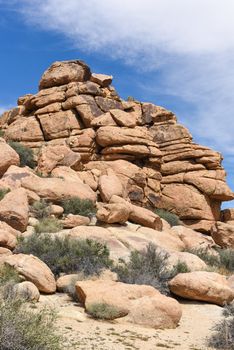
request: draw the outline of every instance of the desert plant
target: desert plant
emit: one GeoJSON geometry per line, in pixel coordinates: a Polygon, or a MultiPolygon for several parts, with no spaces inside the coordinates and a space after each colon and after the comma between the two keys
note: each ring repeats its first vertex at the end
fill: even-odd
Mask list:
{"type": "Polygon", "coordinates": [[[198,256],[201,259],[209,266],[214,267],[220,267],[221,265],[220,258],[218,252],[215,255],[215,250],[213,254],[208,249],[202,248],[194,248],[192,249],[187,249],[183,251],[185,251],[198,256]]]}
{"type": "Polygon", "coordinates": [[[96,214],[96,209],[95,205],[91,200],[87,199],[81,199],[77,197],[72,197],[74,198],[63,200],[61,203],[61,205],[64,209],[64,213],[67,214],[72,214],[85,216],[90,217],[96,214]]]}
{"type": "Polygon", "coordinates": [[[8,141],[8,143],[18,154],[20,158],[20,166],[25,167],[23,166],[27,166],[33,169],[36,165],[36,163],[34,159],[34,155],[32,149],[29,148],[25,146],[18,142],[10,141],[8,141]]]}
{"type": "Polygon", "coordinates": [[[4,137],[5,133],[3,129],[0,129],[0,137],[4,137]]]}
{"type": "Polygon", "coordinates": [[[44,199],[42,199],[42,200],[34,202],[31,207],[31,211],[37,219],[41,219],[49,217],[49,216],[51,212],[51,208],[49,203],[44,199]]]}
{"type": "Polygon", "coordinates": [[[31,311],[19,300],[6,300],[0,299],[0,350],[57,350],[62,349],[62,338],[56,334],[55,326],[56,314],[52,309],[43,309],[39,312],[31,311]]]}
{"type": "Polygon", "coordinates": [[[214,253],[209,252],[209,250],[203,248],[200,248],[196,249],[190,249],[185,251],[187,251],[198,256],[199,257],[209,266],[213,268],[226,270],[229,273],[234,271],[234,250],[232,249],[226,249],[216,248],[214,252],[214,253]]]}
{"type": "Polygon", "coordinates": [[[57,218],[51,217],[43,217],[35,227],[36,234],[37,233],[54,233],[59,231],[63,228],[62,224],[57,218]]]}
{"type": "Polygon", "coordinates": [[[2,265],[0,268],[0,287],[4,286],[10,282],[11,283],[17,283],[21,280],[19,275],[17,271],[12,267],[8,265],[2,265]]]}
{"type": "Polygon", "coordinates": [[[47,234],[34,234],[20,241],[17,247],[16,252],[35,255],[47,264],[55,275],[58,276],[62,273],[68,274],[73,273],[83,272],[85,276],[90,275],[99,274],[103,269],[108,268],[113,264],[109,257],[109,251],[105,245],[92,240],[78,240],[66,237],[65,238],[53,237],[47,234]]]}
{"type": "Polygon", "coordinates": [[[0,200],[2,200],[6,194],[10,192],[10,190],[8,189],[0,189],[0,200]]]}
{"type": "Polygon", "coordinates": [[[115,306],[104,303],[91,303],[93,304],[89,304],[86,309],[86,312],[94,318],[96,319],[109,320],[113,320],[113,319],[125,316],[127,313],[120,309],[119,309],[116,307],[115,306]]]}
{"type": "Polygon", "coordinates": [[[168,281],[173,278],[176,274],[189,271],[185,263],[178,263],[174,268],[170,269],[168,267],[168,259],[169,255],[157,247],[151,244],[149,244],[145,252],[133,251],[131,254],[129,262],[120,261],[122,262],[114,268],[114,271],[117,272],[119,281],[126,283],[135,284],[143,284],[150,285],[154,287],[164,294],[169,294],[168,281]]]}
{"type": "Polygon", "coordinates": [[[181,224],[179,218],[176,214],[170,212],[164,209],[162,209],[158,208],[154,210],[155,213],[163,219],[167,221],[171,226],[177,226],[181,224]]]}
{"type": "Polygon", "coordinates": [[[234,303],[233,302],[232,304],[225,306],[223,310],[223,314],[224,318],[219,322],[216,324],[214,328],[213,327],[214,332],[208,340],[208,345],[216,349],[229,350],[234,350],[234,303]]]}
{"type": "Polygon", "coordinates": [[[234,272],[234,249],[218,249],[220,260],[221,266],[223,267],[230,272],[234,272]]]}

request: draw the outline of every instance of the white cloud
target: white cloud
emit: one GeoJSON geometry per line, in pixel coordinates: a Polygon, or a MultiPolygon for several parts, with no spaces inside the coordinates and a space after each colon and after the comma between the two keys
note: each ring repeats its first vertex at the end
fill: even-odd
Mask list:
{"type": "MultiPolygon", "coordinates": [[[[193,133],[209,144],[229,155],[234,155],[233,137],[234,133],[234,124],[232,115],[234,108],[233,92],[234,88],[234,0],[100,0],[14,0],[13,2],[24,15],[25,20],[31,24],[35,24],[46,30],[53,30],[63,34],[70,39],[75,47],[88,51],[104,52],[111,57],[121,59],[137,68],[155,70],[159,69],[164,79],[164,84],[159,87],[169,94],[179,96],[185,101],[192,103],[194,108],[189,114],[185,113],[181,116],[183,121],[189,126],[193,133]]],[[[154,85],[148,88],[155,89],[154,85]]]]}
{"type": "Polygon", "coordinates": [[[6,111],[10,109],[10,107],[8,106],[4,106],[0,105],[0,116],[6,111]]]}

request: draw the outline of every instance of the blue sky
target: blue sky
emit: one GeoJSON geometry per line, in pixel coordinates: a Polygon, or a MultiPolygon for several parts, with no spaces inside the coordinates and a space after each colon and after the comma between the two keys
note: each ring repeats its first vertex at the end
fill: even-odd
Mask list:
{"type": "MultiPolygon", "coordinates": [[[[234,191],[233,175],[234,145],[233,139],[234,131],[233,113],[234,109],[234,4],[233,0],[88,0],[7,0],[0,0],[0,72],[1,76],[0,93],[0,112],[16,104],[17,97],[29,93],[36,93],[41,74],[55,60],[82,59],[88,63],[93,71],[114,75],[113,83],[122,97],[132,96],[142,101],[149,101],[172,110],[176,113],[180,122],[189,127],[194,137],[195,142],[209,146],[223,153],[225,159],[223,164],[228,173],[228,183],[234,191]]],[[[234,207],[234,203],[230,202],[225,205],[234,207]]]]}

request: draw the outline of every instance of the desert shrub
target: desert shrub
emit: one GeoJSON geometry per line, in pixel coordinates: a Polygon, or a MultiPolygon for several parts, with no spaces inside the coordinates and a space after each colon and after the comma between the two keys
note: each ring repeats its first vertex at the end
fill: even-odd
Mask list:
{"type": "Polygon", "coordinates": [[[155,213],[163,219],[167,221],[171,226],[177,226],[181,224],[179,218],[176,214],[170,212],[164,209],[158,209],[160,208],[156,209],[155,208],[155,213]]]}
{"type": "Polygon", "coordinates": [[[85,216],[90,217],[96,214],[96,209],[95,205],[91,200],[87,199],[81,199],[77,197],[72,197],[74,198],[63,200],[61,203],[61,205],[64,209],[64,213],[67,214],[72,214],[85,216]]]}
{"type": "Polygon", "coordinates": [[[188,249],[184,250],[192,254],[196,255],[201,259],[209,266],[216,267],[220,267],[220,259],[218,254],[213,254],[209,252],[210,251],[204,248],[195,248],[193,249],[188,249]]]}
{"type": "Polygon", "coordinates": [[[135,284],[143,284],[150,285],[154,287],[164,294],[169,294],[168,281],[173,278],[176,274],[189,271],[185,263],[179,263],[173,268],[169,270],[167,266],[168,264],[167,260],[169,256],[167,253],[163,252],[157,247],[151,244],[150,243],[145,252],[133,251],[131,254],[129,262],[120,261],[122,262],[114,268],[114,271],[117,272],[119,281],[126,283],[135,284]]]}
{"type": "Polygon", "coordinates": [[[46,200],[44,199],[43,199],[39,201],[36,201],[32,204],[31,209],[32,212],[37,219],[41,219],[46,218],[50,215],[51,210],[50,206],[46,200]]]}
{"type": "Polygon", "coordinates": [[[36,234],[37,233],[54,233],[60,231],[63,227],[61,223],[57,218],[51,217],[43,217],[35,227],[36,234]]]}
{"type": "Polygon", "coordinates": [[[113,264],[109,257],[109,251],[105,245],[92,240],[78,240],[66,237],[65,238],[55,237],[48,235],[34,234],[20,241],[17,247],[16,252],[35,255],[47,264],[56,276],[58,276],[62,273],[68,274],[73,273],[83,272],[85,276],[90,275],[99,274],[103,269],[108,268],[113,264]]]}
{"type": "Polygon", "coordinates": [[[0,129],[0,137],[4,137],[5,133],[4,130],[0,129]]]}
{"type": "Polygon", "coordinates": [[[9,283],[16,283],[20,282],[20,277],[17,271],[12,267],[8,265],[2,265],[0,268],[0,287],[4,286],[9,283]]]}
{"type": "Polygon", "coordinates": [[[230,272],[234,272],[234,249],[220,249],[218,250],[219,254],[221,267],[223,267],[230,272]]]}
{"type": "Polygon", "coordinates": [[[10,190],[8,189],[0,189],[0,200],[2,200],[6,194],[10,192],[10,190]]]}
{"type": "Polygon", "coordinates": [[[199,249],[194,249],[186,250],[189,252],[196,255],[202,259],[209,266],[218,269],[222,269],[225,271],[229,272],[233,272],[234,270],[234,250],[232,249],[226,249],[216,248],[215,252],[218,254],[214,254],[210,253],[207,249],[201,248],[197,248],[199,249]]]}
{"type": "Polygon", "coordinates": [[[234,303],[231,304],[226,306],[225,305],[223,312],[223,318],[220,322],[216,324],[214,328],[213,327],[214,332],[211,336],[208,341],[208,345],[216,349],[229,350],[234,350],[234,303]]]}
{"type": "Polygon", "coordinates": [[[57,350],[62,349],[61,345],[62,341],[61,337],[56,334],[55,325],[56,314],[50,309],[43,309],[37,312],[30,311],[20,300],[4,300],[0,299],[0,350],[57,350]]]}
{"type": "Polygon", "coordinates": [[[20,166],[25,167],[23,166],[27,166],[33,169],[36,165],[36,163],[34,159],[34,155],[32,149],[29,148],[19,143],[20,142],[9,141],[8,143],[18,154],[20,158],[20,166]]]}
{"type": "Polygon", "coordinates": [[[111,305],[104,303],[92,303],[86,308],[86,312],[94,318],[97,319],[108,320],[112,320],[116,318],[122,317],[126,315],[126,313],[123,313],[123,311],[111,305]]]}

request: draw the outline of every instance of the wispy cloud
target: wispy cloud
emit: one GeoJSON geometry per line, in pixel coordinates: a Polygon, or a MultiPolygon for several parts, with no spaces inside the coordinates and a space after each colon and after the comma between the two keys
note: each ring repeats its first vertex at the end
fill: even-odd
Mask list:
{"type": "Polygon", "coordinates": [[[233,142],[234,126],[232,114],[234,109],[233,93],[234,89],[234,0],[100,0],[15,0],[11,3],[21,12],[28,23],[39,26],[45,30],[52,30],[65,35],[75,47],[86,51],[97,52],[103,52],[111,58],[123,60],[127,64],[135,65],[136,69],[160,70],[163,82],[159,87],[156,81],[145,87],[156,90],[160,89],[172,96],[180,96],[181,100],[190,103],[193,108],[188,112],[183,112],[181,116],[184,123],[188,124],[193,133],[207,144],[224,152],[230,156],[234,156],[234,146],[233,142]]]}

